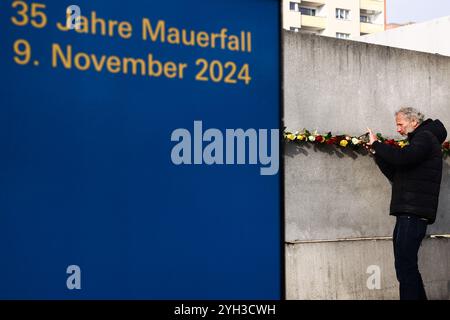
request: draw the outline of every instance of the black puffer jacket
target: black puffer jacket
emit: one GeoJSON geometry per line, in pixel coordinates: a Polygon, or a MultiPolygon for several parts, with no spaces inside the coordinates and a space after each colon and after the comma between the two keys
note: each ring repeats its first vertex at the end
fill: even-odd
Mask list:
{"type": "Polygon", "coordinates": [[[378,142],[373,142],[373,148],[375,151],[375,159],[378,166],[385,175],[392,183],[392,195],[390,207],[390,215],[396,215],[404,213],[416,215],[427,219],[429,224],[433,224],[436,218],[442,173],[443,160],[442,157],[442,144],[445,140],[447,136],[447,132],[443,124],[438,120],[427,119],[408,136],[409,144],[402,149],[378,142]]]}

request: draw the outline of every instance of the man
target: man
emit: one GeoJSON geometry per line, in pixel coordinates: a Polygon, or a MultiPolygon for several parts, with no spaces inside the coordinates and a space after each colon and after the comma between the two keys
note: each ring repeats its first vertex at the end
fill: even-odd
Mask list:
{"type": "Polygon", "coordinates": [[[439,196],[443,161],[441,147],[447,136],[447,132],[443,124],[438,120],[424,119],[424,115],[415,109],[411,108],[402,108],[395,114],[396,118],[397,132],[408,137],[409,145],[400,148],[379,142],[376,135],[369,128],[370,146],[375,156],[375,160],[380,169],[392,184],[392,196],[390,206],[390,214],[396,216],[396,223],[393,234],[393,240],[396,275],[399,282],[401,300],[426,300],[427,298],[421,275],[418,268],[418,252],[422,241],[426,233],[427,225],[435,222],[439,196]]]}

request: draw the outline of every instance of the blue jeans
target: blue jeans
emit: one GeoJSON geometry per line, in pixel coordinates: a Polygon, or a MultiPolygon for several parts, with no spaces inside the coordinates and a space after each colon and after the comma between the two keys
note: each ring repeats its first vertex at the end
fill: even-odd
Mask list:
{"type": "Polygon", "coordinates": [[[422,241],[425,236],[427,227],[427,221],[420,218],[414,215],[405,215],[398,215],[393,235],[393,240],[395,264],[396,275],[399,282],[400,292],[400,300],[427,300],[427,298],[421,275],[418,268],[418,252],[422,241]]]}

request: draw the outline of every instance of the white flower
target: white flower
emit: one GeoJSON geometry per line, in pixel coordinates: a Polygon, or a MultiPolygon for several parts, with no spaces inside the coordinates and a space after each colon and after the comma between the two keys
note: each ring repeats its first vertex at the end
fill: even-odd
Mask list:
{"type": "Polygon", "coordinates": [[[309,141],[314,142],[315,141],[315,137],[312,135],[311,135],[308,137],[309,141]]]}
{"type": "Polygon", "coordinates": [[[360,142],[361,144],[361,140],[360,140],[356,138],[352,138],[352,143],[355,145],[359,144],[360,142]]]}

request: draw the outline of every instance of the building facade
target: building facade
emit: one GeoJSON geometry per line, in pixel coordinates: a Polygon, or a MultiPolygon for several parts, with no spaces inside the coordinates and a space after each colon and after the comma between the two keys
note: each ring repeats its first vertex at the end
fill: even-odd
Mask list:
{"type": "Polygon", "coordinates": [[[301,0],[283,0],[283,28],[290,31],[314,33],[326,36],[349,39],[355,38],[363,35],[375,33],[384,30],[386,21],[385,12],[385,0],[311,0],[307,1],[301,0]]]}

